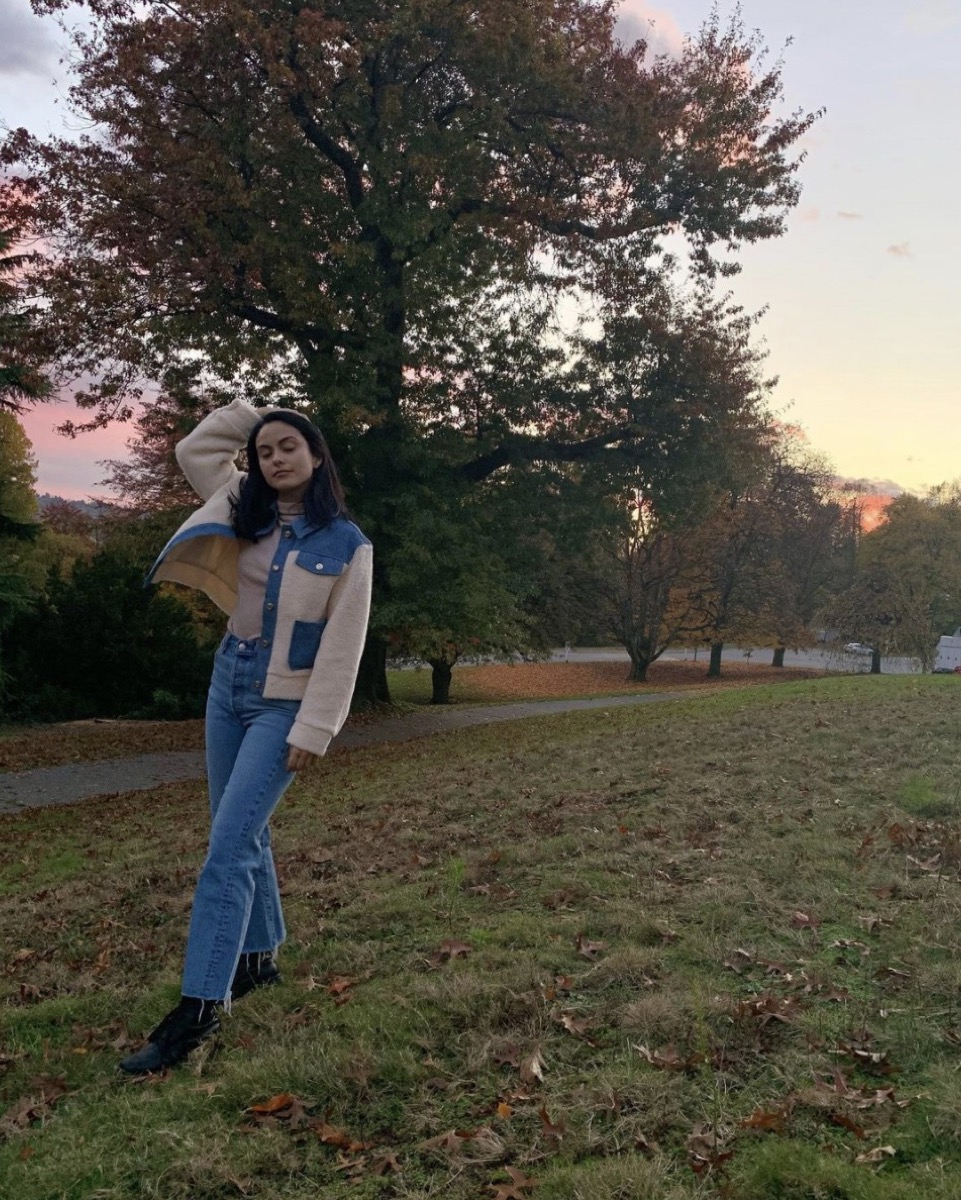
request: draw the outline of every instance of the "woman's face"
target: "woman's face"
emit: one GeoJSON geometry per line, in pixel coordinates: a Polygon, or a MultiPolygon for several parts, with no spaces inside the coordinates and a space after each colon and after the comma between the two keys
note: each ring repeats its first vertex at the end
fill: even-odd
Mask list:
{"type": "Polygon", "coordinates": [[[266,423],[257,435],[255,443],[261,469],[265,480],[269,486],[275,489],[280,500],[290,502],[302,499],[309,484],[315,468],[320,465],[321,459],[314,457],[307,442],[301,433],[285,422],[279,420],[266,423]]]}

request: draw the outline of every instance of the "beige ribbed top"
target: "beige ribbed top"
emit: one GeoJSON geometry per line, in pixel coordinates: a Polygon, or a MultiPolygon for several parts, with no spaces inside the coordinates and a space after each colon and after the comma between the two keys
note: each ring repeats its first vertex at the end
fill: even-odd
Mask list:
{"type": "Polygon", "coordinates": [[[228,631],[242,639],[253,640],[260,636],[262,629],[262,614],[269,571],[282,533],[282,522],[303,514],[303,506],[278,506],[280,518],[271,533],[256,542],[241,542],[238,558],[238,593],[236,605],[228,623],[228,631]]]}

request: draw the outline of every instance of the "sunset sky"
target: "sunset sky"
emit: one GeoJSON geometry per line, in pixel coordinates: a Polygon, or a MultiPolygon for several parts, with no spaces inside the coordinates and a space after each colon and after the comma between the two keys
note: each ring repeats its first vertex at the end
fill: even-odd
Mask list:
{"type": "MultiPolygon", "coordinates": [[[[770,352],[769,369],[780,378],[773,405],[783,419],[803,427],[813,447],[829,455],[841,476],[877,481],[881,490],[918,490],[961,475],[953,427],[961,367],[961,238],[955,197],[961,178],[961,139],[956,131],[961,102],[961,0],[741,0],[745,25],[760,29],[773,57],[784,58],[785,107],[828,110],[805,140],[804,195],[782,239],[743,251],[734,293],[749,310],[768,308],[760,329],[770,352]]],[[[28,0],[0,0],[0,120],[44,134],[64,129],[62,39],[54,23],[31,16],[28,0]]],[[[92,493],[103,472],[95,460],[121,455],[128,430],[120,427],[70,442],[52,433],[52,426],[66,415],[44,405],[25,418],[40,464],[39,489],[78,499],[92,493]]],[[[648,34],[653,49],[671,51],[707,17],[710,0],[665,0],[659,5],[623,0],[620,19],[626,35],[648,34]]],[[[719,0],[722,17],[734,10],[731,0],[719,0]]]]}

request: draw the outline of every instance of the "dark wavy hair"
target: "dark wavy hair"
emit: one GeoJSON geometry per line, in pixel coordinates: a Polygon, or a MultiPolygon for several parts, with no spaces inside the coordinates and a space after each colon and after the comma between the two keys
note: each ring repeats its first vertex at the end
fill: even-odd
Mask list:
{"type": "Polygon", "coordinates": [[[272,422],[284,422],[302,435],[309,446],[312,456],[320,460],[304,495],[304,516],[317,528],[323,528],[337,518],[349,516],[339,475],[324,437],[314,424],[299,413],[285,410],[267,413],[250,434],[247,445],[247,473],[240,487],[239,499],[232,503],[232,525],[238,537],[255,543],[266,529],[272,529],[277,515],[276,505],[277,493],[265,480],[257,453],[256,438],[265,425],[272,422]]]}

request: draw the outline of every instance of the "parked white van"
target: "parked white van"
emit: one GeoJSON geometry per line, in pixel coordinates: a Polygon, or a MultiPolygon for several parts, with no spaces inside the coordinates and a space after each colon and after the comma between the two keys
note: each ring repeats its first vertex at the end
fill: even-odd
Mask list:
{"type": "Polygon", "coordinates": [[[933,666],[934,671],[938,673],[952,673],[956,671],[961,672],[961,628],[957,628],[953,635],[944,635],[940,637],[933,666]]]}

